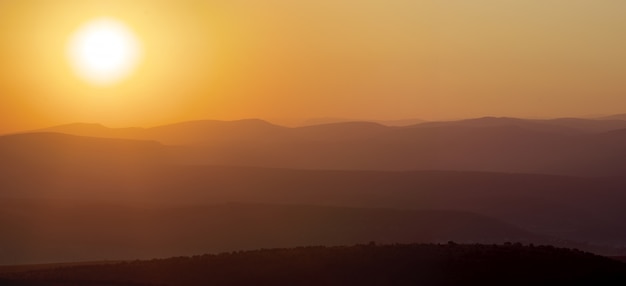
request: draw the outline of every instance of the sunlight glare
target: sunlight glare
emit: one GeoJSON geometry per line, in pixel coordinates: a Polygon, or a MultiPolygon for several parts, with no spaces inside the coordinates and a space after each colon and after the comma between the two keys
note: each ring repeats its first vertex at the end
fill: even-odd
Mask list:
{"type": "Polygon", "coordinates": [[[95,85],[110,85],[118,82],[130,75],[140,59],[141,50],[139,41],[129,28],[121,22],[114,19],[106,18],[102,18],[91,21],[80,28],[71,38],[68,49],[69,58],[76,73],[82,78],[95,85]]]}

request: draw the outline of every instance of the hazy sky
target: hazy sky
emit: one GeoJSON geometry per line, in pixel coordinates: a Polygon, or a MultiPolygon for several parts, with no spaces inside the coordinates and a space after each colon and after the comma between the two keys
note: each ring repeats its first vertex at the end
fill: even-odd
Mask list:
{"type": "Polygon", "coordinates": [[[193,119],[234,119],[255,117],[286,122],[312,117],[340,117],[370,119],[390,119],[411,118],[437,119],[488,116],[547,117],[626,113],[626,1],[620,0],[315,0],[116,1],[62,0],[0,0],[0,132],[72,122],[98,122],[113,126],[148,126],[193,119]],[[72,72],[66,55],[67,43],[74,32],[91,19],[103,16],[117,18],[133,30],[143,45],[143,60],[132,76],[115,86],[98,87],[83,81],[72,72]]]}

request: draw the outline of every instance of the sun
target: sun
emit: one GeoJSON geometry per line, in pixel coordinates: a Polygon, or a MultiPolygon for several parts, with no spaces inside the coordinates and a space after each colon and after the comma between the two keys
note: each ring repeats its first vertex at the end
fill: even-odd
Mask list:
{"type": "Polygon", "coordinates": [[[83,25],[74,33],[69,42],[68,47],[68,56],[71,64],[78,76],[92,84],[102,86],[112,85],[119,82],[129,76],[133,71],[137,65],[141,57],[141,49],[140,42],[130,29],[124,23],[112,18],[99,18],[91,21],[83,25]]]}

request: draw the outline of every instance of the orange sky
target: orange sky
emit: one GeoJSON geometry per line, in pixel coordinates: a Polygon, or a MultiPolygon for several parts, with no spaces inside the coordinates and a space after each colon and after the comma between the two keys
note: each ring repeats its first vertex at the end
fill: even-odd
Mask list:
{"type": "Polygon", "coordinates": [[[282,124],[312,117],[337,117],[367,119],[389,119],[412,118],[437,119],[485,116],[550,117],[621,113],[626,112],[626,23],[626,1],[618,0],[471,0],[424,1],[414,0],[220,0],[188,1],[2,0],[0,6],[0,133],[72,122],[99,122],[111,126],[147,126],[194,119],[214,119],[265,118],[282,124]],[[133,29],[145,48],[143,60],[133,75],[117,85],[107,87],[95,86],[83,81],[72,72],[65,52],[69,37],[84,23],[101,16],[117,18],[133,29]]]}

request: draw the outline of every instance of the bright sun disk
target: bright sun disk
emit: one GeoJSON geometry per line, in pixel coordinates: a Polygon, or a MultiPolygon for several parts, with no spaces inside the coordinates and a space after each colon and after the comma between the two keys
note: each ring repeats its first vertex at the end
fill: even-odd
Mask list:
{"type": "Polygon", "coordinates": [[[141,51],[139,41],[129,28],[121,22],[114,19],[106,18],[102,18],[91,21],[84,25],[74,34],[70,40],[68,48],[68,55],[71,63],[75,71],[80,77],[89,82],[96,85],[110,85],[118,82],[130,75],[136,66],[140,58],[141,51]]]}

